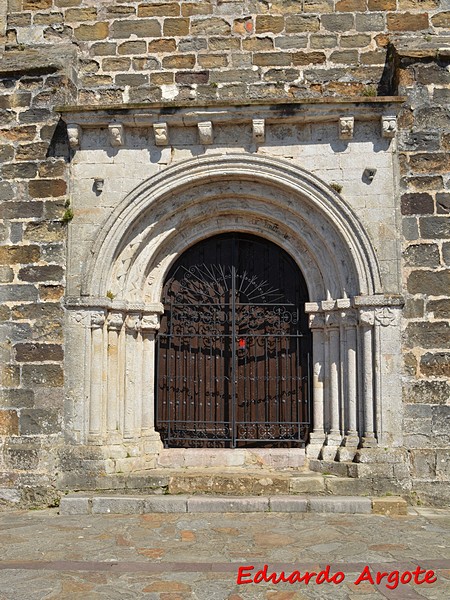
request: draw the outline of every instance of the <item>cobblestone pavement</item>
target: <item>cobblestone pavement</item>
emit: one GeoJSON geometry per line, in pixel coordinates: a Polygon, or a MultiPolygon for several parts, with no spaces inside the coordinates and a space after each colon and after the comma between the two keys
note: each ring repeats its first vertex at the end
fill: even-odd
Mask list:
{"type": "Polygon", "coordinates": [[[0,513],[0,600],[94,600],[98,599],[201,600],[298,600],[306,599],[369,600],[384,598],[391,600],[447,600],[450,596],[450,511],[427,509],[412,510],[408,516],[293,514],[167,514],[60,516],[55,508],[41,511],[20,511],[0,513]],[[308,585],[303,582],[270,582],[237,584],[238,566],[255,566],[241,574],[245,582],[268,564],[267,574],[285,572],[285,579],[294,571],[318,573],[329,565],[329,578],[341,570],[346,578],[340,583],[318,583],[314,575],[308,585]],[[401,583],[395,588],[396,573],[416,571],[412,577],[422,581],[430,569],[437,573],[434,583],[401,583]],[[363,572],[375,578],[377,571],[395,573],[377,585],[367,581],[354,585],[363,572]]]}

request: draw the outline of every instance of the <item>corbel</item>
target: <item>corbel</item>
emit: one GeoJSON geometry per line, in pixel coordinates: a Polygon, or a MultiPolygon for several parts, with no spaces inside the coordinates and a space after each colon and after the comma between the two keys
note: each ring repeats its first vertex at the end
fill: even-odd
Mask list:
{"type": "Polygon", "coordinates": [[[393,138],[397,131],[397,118],[394,116],[385,115],[381,117],[381,121],[382,137],[387,138],[393,138]]]}
{"type": "Polygon", "coordinates": [[[109,135],[109,139],[111,146],[116,147],[123,146],[124,142],[124,129],[122,124],[118,123],[110,123],[108,127],[109,135]]]}
{"type": "Polygon", "coordinates": [[[339,118],[339,139],[346,140],[353,139],[354,135],[354,117],[345,116],[339,118]]]}
{"type": "Polygon", "coordinates": [[[265,119],[253,119],[252,122],[253,141],[256,143],[264,143],[265,139],[265,119]]]}
{"type": "Polygon", "coordinates": [[[204,145],[209,145],[213,143],[213,127],[211,121],[206,121],[198,123],[198,129],[199,133],[200,143],[204,145]]]}
{"type": "Polygon", "coordinates": [[[81,127],[76,124],[67,124],[67,129],[69,144],[71,148],[75,149],[79,147],[81,142],[81,127]]]}
{"type": "Polygon", "coordinates": [[[169,141],[169,135],[168,126],[166,122],[157,123],[153,124],[154,135],[155,139],[155,144],[158,146],[163,146],[168,145],[169,141]]]}

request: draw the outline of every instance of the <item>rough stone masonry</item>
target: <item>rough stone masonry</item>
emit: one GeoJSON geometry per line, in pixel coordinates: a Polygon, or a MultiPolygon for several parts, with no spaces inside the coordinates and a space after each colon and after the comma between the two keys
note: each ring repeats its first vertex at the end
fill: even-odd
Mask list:
{"type": "MultiPolygon", "coordinates": [[[[126,427],[116,439],[107,428],[108,384],[95,396],[108,368],[100,361],[97,381],[82,344],[78,354],[73,349],[89,330],[88,348],[114,343],[133,329],[148,359],[157,325],[157,298],[152,296],[153,313],[145,315],[145,307],[114,303],[108,287],[87,302],[82,287],[82,267],[95,258],[95,240],[126,198],[141,184],[194,157],[239,154],[267,158],[267,174],[278,159],[295,168],[303,168],[329,187],[323,198],[340,194],[362,225],[380,275],[380,288],[371,295],[384,297],[385,316],[400,311],[398,326],[401,342],[385,337],[379,356],[369,320],[380,310],[351,291],[349,303],[328,307],[319,303],[346,299],[341,295],[310,298],[330,330],[345,330],[347,321],[335,326],[331,321],[341,312],[370,313],[360,330],[374,352],[372,380],[364,362],[368,350],[361,351],[355,393],[357,430],[374,403],[375,425],[375,452],[347,452],[341,449],[365,444],[347,434],[348,374],[353,370],[344,354],[350,337],[342,334],[336,379],[325,377],[324,422],[310,467],[323,472],[346,464],[346,474],[367,479],[374,491],[396,491],[413,500],[442,505],[449,499],[450,363],[450,206],[449,161],[450,139],[450,6],[446,0],[215,0],[154,2],[84,0],[0,0],[0,295],[1,299],[0,496],[5,502],[43,505],[57,501],[62,489],[96,486],[99,479],[158,467],[158,436],[133,424],[129,438],[120,403],[116,412],[126,427]],[[84,307],[92,319],[72,335],[68,318],[84,307]],[[383,379],[394,384],[395,399],[382,394],[383,379]],[[390,426],[384,439],[380,414],[390,426]],[[86,378],[86,388],[76,388],[81,375],[86,378]],[[104,182],[104,191],[92,187],[97,179],[104,182]],[[84,481],[70,477],[70,473],[85,473],[84,481]],[[362,150],[346,156],[359,143],[362,150]]],[[[166,243],[154,265],[184,248],[166,243]]],[[[124,388],[117,387],[118,404],[129,382],[124,374],[124,388]]],[[[219,225],[225,232],[231,225],[224,218],[219,225]]],[[[311,183],[307,177],[297,202],[311,183]]],[[[184,190],[186,206],[193,202],[184,190]]],[[[196,219],[194,208],[187,218],[196,219]]]]}

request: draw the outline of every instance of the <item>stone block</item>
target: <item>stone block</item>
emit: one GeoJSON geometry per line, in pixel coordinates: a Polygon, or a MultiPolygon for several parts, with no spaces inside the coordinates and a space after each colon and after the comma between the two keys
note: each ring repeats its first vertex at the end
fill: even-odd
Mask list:
{"type": "Polygon", "coordinates": [[[393,516],[406,515],[408,514],[408,510],[406,501],[402,497],[392,496],[391,497],[379,498],[374,498],[372,501],[372,514],[393,516]]]}
{"type": "Polygon", "coordinates": [[[311,493],[324,492],[325,488],[324,477],[321,475],[298,475],[290,478],[289,491],[291,493],[311,493]]]}
{"type": "Polygon", "coordinates": [[[444,11],[436,14],[431,17],[431,21],[433,26],[435,27],[444,28],[448,29],[450,26],[450,11],[444,11]]]}
{"type": "Polygon", "coordinates": [[[48,222],[37,222],[35,223],[29,223],[26,225],[24,237],[25,241],[38,242],[59,242],[65,240],[66,230],[62,223],[48,222]]]}
{"type": "Polygon", "coordinates": [[[26,246],[0,246],[0,264],[5,265],[34,263],[39,261],[40,257],[40,250],[38,246],[32,245],[26,246]]]}
{"type": "Polygon", "coordinates": [[[269,497],[269,512],[294,513],[302,513],[307,512],[308,506],[308,502],[307,498],[302,497],[282,496],[276,496],[272,497],[269,497]]]}
{"type": "Polygon", "coordinates": [[[138,7],[137,13],[139,17],[149,17],[153,16],[172,17],[177,17],[180,13],[180,4],[177,2],[159,2],[153,3],[148,4],[139,4],[138,7]]]}
{"type": "Polygon", "coordinates": [[[439,133],[432,131],[402,131],[399,136],[399,150],[409,151],[427,152],[439,150],[440,144],[439,133]]]}
{"type": "Polygon", "coordinates": [[[14,346],[16,360],[20,362],[30,362],[53,361],[59,361],[63,360],[64,355],[62,346],[54,344],[40,344],[22,343],[14,346]]]}
{"type": "Polygon", "coordinates": [[[450,299],[442,299],[440,300],[431,300],[427,302],[427,311],[433,314],[434,318],[439,319],[450,319],[450,299]]]}
{"type": "Polygon", "coordinates": [[[366,479],[346,478],[326,476],[324,479],[325,487],[326,491],[334,495],[343,496],[368,496],[372,494],[372,483],[371,479],[366,479]]]}
{"type": "Polygon", "coordinates": [[[119,86],[130,86],[137,87],[148,83],[148,75],[138,74],[120,74],[115,76],[115,84],[119,86]]]}
{"type": "Polygon", "coordinates": [[[66,22],[67,21],[76,22],[93,21],[97,20],[97,12],[96,8],[92,7],[87,8],[70,8],[64,12],[66,22]]]}
{"type": "Polygon", "coordinates": [[[403,254],[404,261],[407,266],[424,267],[439,267],[440,263],[439,247],[435,244],[418,244],[416,245],[412,245],[407,247],[403,254]]]}
{"type": "Polygon", "coordinates": [[[61,387],[64,383],[64,377],[62,369],[59,365],[50,364],[40,365],[24,364],[22,368],[22,382],[24,386],[32,388],[35,386],[54,387],[61,387]]]}
{"type": "Polygon", "coordinates": [[[184,513],[189,509],[187,508],[188,496],[173,496],[169,495],[157,496],[147,497],[144,502],[143,513],[184,513]]]}
{"type": "Polygon", "coordinates": [[[292,61],[292,54],[283,52],[266,52],[262,53],[253,53],[253,64],[259,66],[286,66],[291,65],[292,61]]]}
{"type": "Polygon", "coordinates": [[[405,402],[414,403],[445,404],[450,396],[450,385],[445,381],[418,381],[406,386],[405,386],[403,394],[405,402]]]}
{"type": "MultiPolygon", "coordinates": [[[[412,294],[425,294],[435,296],[447,295],[450,288],[450,271],[439,271],[435,272],[429,271],[413,271],[408,278],[407,287],[408,291],[412,294]]],[[[450,222],[449,225],[449,238],[450,236],[450,222]]]]}
{"type": "Polygon", "coordinates": [[[349,496],[335,496],[333,497],[318,497],[309,499],[308,506],[310,512],[329,513],[365,514],[370,514],[372,509],[372,501],[368,498],[355,497],[349,496]]]}
{"type": "Polygon", "coordinates": [[[194,2],[181,2],[181,14],[184,16],[206,15],[213,12],[213,7],[210,1],[203,1],[199,0],[194,2]]]}
{"type": "Polygon", "coordinates": [[[427,13],[402,13],[391,13],[387,15],[387,27],[389,31],[401,32],[427,30],[429,27],[429,19],[427,13]]]}
{"type": "Polygon", "coordinates": [[[282,32],[284,29],[284,16],[258,15],[256,17],[256,24],[255,29],[256,33],[274,33],[274,34],[282,32]]]}
{"type": "Polygon", "coordinates": [[[409,163],[411,170],[415,173],[422,173],[427,174],[434,173],[445,173],[448,169],[448,156],[444,153],[419,153],[409,156],[409,163]]]}
{"type": "MultiPolygon", "coordinates": [[[[98,22],[92,25],[82,24],[74,30],[74,35],[77,40],[84,41],[93,41],[105,39],[108,37],[109,28],[109,24],[106,22],[98,22]]],[[[117,35],[112,35],[112,37],[122,37],[117,35]]],[[[116,26],[118,22],[114,22],[114,26],[116,26]]],[[[124,23],[129,23],[129,21],[124,21],[124,23]]],[[[121,36],[123,37],[128,37],[130,36],[121,36]]]]}
{"type": "Polygon", "coordinates": [[[446,405],[443,401],[440,406],[432,406],[432,432],[436,435],[447,436],[450,429],[450,405],[446,405]]]}
{"type": "MultiPolygon", "coordinates": [[[[197,52],[202,50],[206,50],[207,46],[207,40],[204,38],[189,38],[187,39],[183,39],[179,41],[178,48],[179,52],[197,52]]],[[[170,40],[173,41],[173,47],[164,51],[168,52],[172,52],[176,51],[176,45],[175,40],[170,40]]],[[[153,44],[157,44],[156,40],[153,44]]],[[[160,41],[165,41],[164,39],[160,41]]]]}
{"type": "Polygon", "coordinates": [[[351,14],[325,14],[321,16],[321,23],[324,29],[329,31],[346,32],[353,29],[354,25],[354,16],[351,14]]]}
{"type": "Polygon", "coordinates": [[[108,56],[115,55],[117,48],[117,44],[112,42],[101,42],[91,45],[90,50],[90,54],[93,56],[108,56]]]}
{"type": "Polygon", "coordinates": [[[187,511],[190,513],[212,513],[216,512],[223,513],[240,512],[238,513],[249,512],[267,512],[269,509],[269,501],[267,497],[237,497],[198,496],[194,497],[190,497],[187,502],[187,511]]]}
{"type": "Polygon", "coordinates": [[[428,479],[434,479],[436,476],[436,451],[433,449],[410,449],[411,469],[411,475],[413,478],[428,479]]]}
{"type": "Polygon", "coordinates": [[[2,285],[0,289],[0,299],[2,302],[15,301],[34,301],[38,299],[38,291],[35,286],[23,284],[12,284],[10,285],[2,285]]]}
{"type": "Polygon", "coordinates": [[[231,34],[231,25],[224,19],[216,17],[212,17],[210,18],[201,18],[197,20],[191,22],[190,29],[190,34],[193,36],[226,35],[231,34]]]}
{"type": "Polygon", "coordinates": [[[346,51],[337,51],[333,52],[330,56],[330,60],[335,63],[347,64],[354,65],[358,60],[358,52],[355,50],[348,50],[346,51]]]}
{"type": "Polygon", "coordinates": [[[42,217],[43,211],[43,202],[3,202],[0,205],[0,219],[19,219],[38,218],[42,217]]]}
{"type": "Polygon", "coordinates": [[[0,410],[0,435],[9,436],[18,435],[19,431],[19,421],[17,411],[13,410],[0,410]]]}
{"type": "Polygon", "coordinates": [[[420,370],[423,375],[430,377],[450,377],[450,353],[442,352],[440,353],[428,353],[422,356],[420,362],[420,370]]]}
{"type": "Polygon", "coordinates": [[[340,44],[342,48],[362,48],[368,46],[371,42],[371,36],[367,34],[361,33],[357,33],[359,34],[354,34],[342,36],[341,39],[340,44]]]}
{"type": "Polygon", "coordinates": [[[196,71],[194,72],[177,72],[175,75],[175,82],[178,83],[187,85],[196,84],[204,84],[208,82],[209,78],[209,71],[196,71]]]}
{"type": "Polygon", "coordinates": [[[366,0],[337,0],[335,8],[336,12],[362,12],[366,10],[366,0]]]}
{"type": "Polygon", "coordinates": [[[165,37],[176,36],[185,36],[189,34],[189,18],[168,18],[164,19],[163,30],[163,34],[165,37]]]}
{"type": "Polygon", "coordinates": [[[9,390],[5,389],[0,391],[0,406],[6,408],[30,408],[34,406],[34,393],[32,390],[18,389],[11,389],[9,390]]]}
{"type": "Polygon", "coordinates": [[[441,192],[443,193],[437,193],[436,196],[436,205],[437,213],[440,214],[450,214],[450,193],[446,192],[447,193],[441,192]]]}
{"type": "Polygon", "coordinates": [[[170,69],[192,69],[195,65],[196,59],[195,55],[191,54],[187,54],[183,55],[177,55],[167,56],[163,58],[162,63],[163,68],[170,69]]]}
{"type": "Polygon", "coordinates": [[[60,281],[63,277],[64,271],[62,267],[54,265],[50,265],[46,266],[31,266],[20,268],[18,276],[20,280],[34,283],[46,281],[60,281]]]}
{"type": "MultiPolygon", "coordinates": [[[[294,33],[311,32],[315,32],[319,30],[320,26],[320,22],[318,16],[306,15],[294,15],[286,17],[286,24],[285,29],[286,33],[294,33]]],[[[272,32],[277,34],[277,31],[272,32]]]]}
{"type": "Polygon", "coordinates": [[[361,32],[369,32],[384,31],[385,27],[385,15],[381,13],[376,14],[358,13],[355,16],[355,27],[356,31],[361,32]]]}
{"type": "Polygon", "coordinates": [[[90,503],[88,497],[80,497],[67,495],[62,497],[60,501],[59,510],[59,514],[62,516],[80,515],[84,515],[89,514],[90,510],[90,503]]]}
{"type": "Polygon", "coordinates": [[[34,435],[60,433],[60,429],[59,416],[55,410],[32,409],[21,410],[20,417],[20,423],[19,423],[21,435],[34,435]]]}
{"type": "Polygon", "coordinates": [[[142,54],[146,53],[147,49],[147,45],[145,41],[141,40],[132,40],[134,41],[129,41],[121,43],[118,47],[118,55],[129,55],[142,54]]]}
{"type": "Polygon", "coordinates": [[[337,36],[329,34],[312,34],[310,37],[310,49],[316,49],[333,48],[338,45],[337,42],[337,36]]]}
{"type": "Polygon", "coordinates": [[[113,22],[111,26],[110,37],[119,39],[128,38],[134,34],[138,38],[161,37],[161,25],[157,19],[141,19],[139,20],[117,20],[113,22]]]}
{"type": "Polygon", "coordinates": [[[144,506],[145,499],[131,496],[101,496],[92,498],[92,514],[142,514],[144,506]]]}
{"type": "Polygon", "coordinates": [[[294,66],[302,66],[312,64],[323,64],[326,60],[326,55],[322,52],[299,52],[293,54],[293,59],[292,61],[294,66]]]}
{"type": "Polygon", "coordinates": [[[36,176],[37,172],[37,164],[30,162],[25,162],[21,163],[4,165],[1,168],[1,174],[4,179],[32,179],[36,176]]]}

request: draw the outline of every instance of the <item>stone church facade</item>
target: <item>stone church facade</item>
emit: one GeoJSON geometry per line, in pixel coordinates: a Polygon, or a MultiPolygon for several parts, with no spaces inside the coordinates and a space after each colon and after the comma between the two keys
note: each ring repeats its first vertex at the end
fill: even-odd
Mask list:
{"type": "Polygon", "coordinates": [[[413,501],[444,505],[449,498],[450,364],[450,35],[450,13],[446,0],[202,0],[198,1],[0,0],[0,291],[1,297],[0,494],[1,502],[51,504],[66,490],[123,488],[172,467],[304,468],[360,479],[369,494],[398,493],[413,501]],[[275,245],[282,258],[264,273],[293,269],[304,287],[295,318],[285,310],[292,302],[269,293],[250,266],[274,254],[275,245]],[[248,292],[238,309],[230,282],[256,287],[263,299],[251,305],[248,292]],[[258,335],[261,351],[252,350],[252,328],[261,313],[266,324],[258,335]],[[179,267],[189,275],[174,283],[175,304],[169,306],[170,284],[179,267]],[[182,335],[166,325],[181,306],[182,335]],[[211,265],[203,255],[214,243],[219,263],[211,265]],[[289,350],[288,337],[299,339],[307,351],[289,350]],[[294,321],[306,324],[296,338],[286,324],[294,321]],[[230,243],[247,259],[225,258],[230,243]],[[261,419],[257,406],[261,393],[266,412],[261,419]],[[163,338],[170,341],[163,366],[163,338]],[[204,416],[213,405],[216,417],[204,416]]]}

